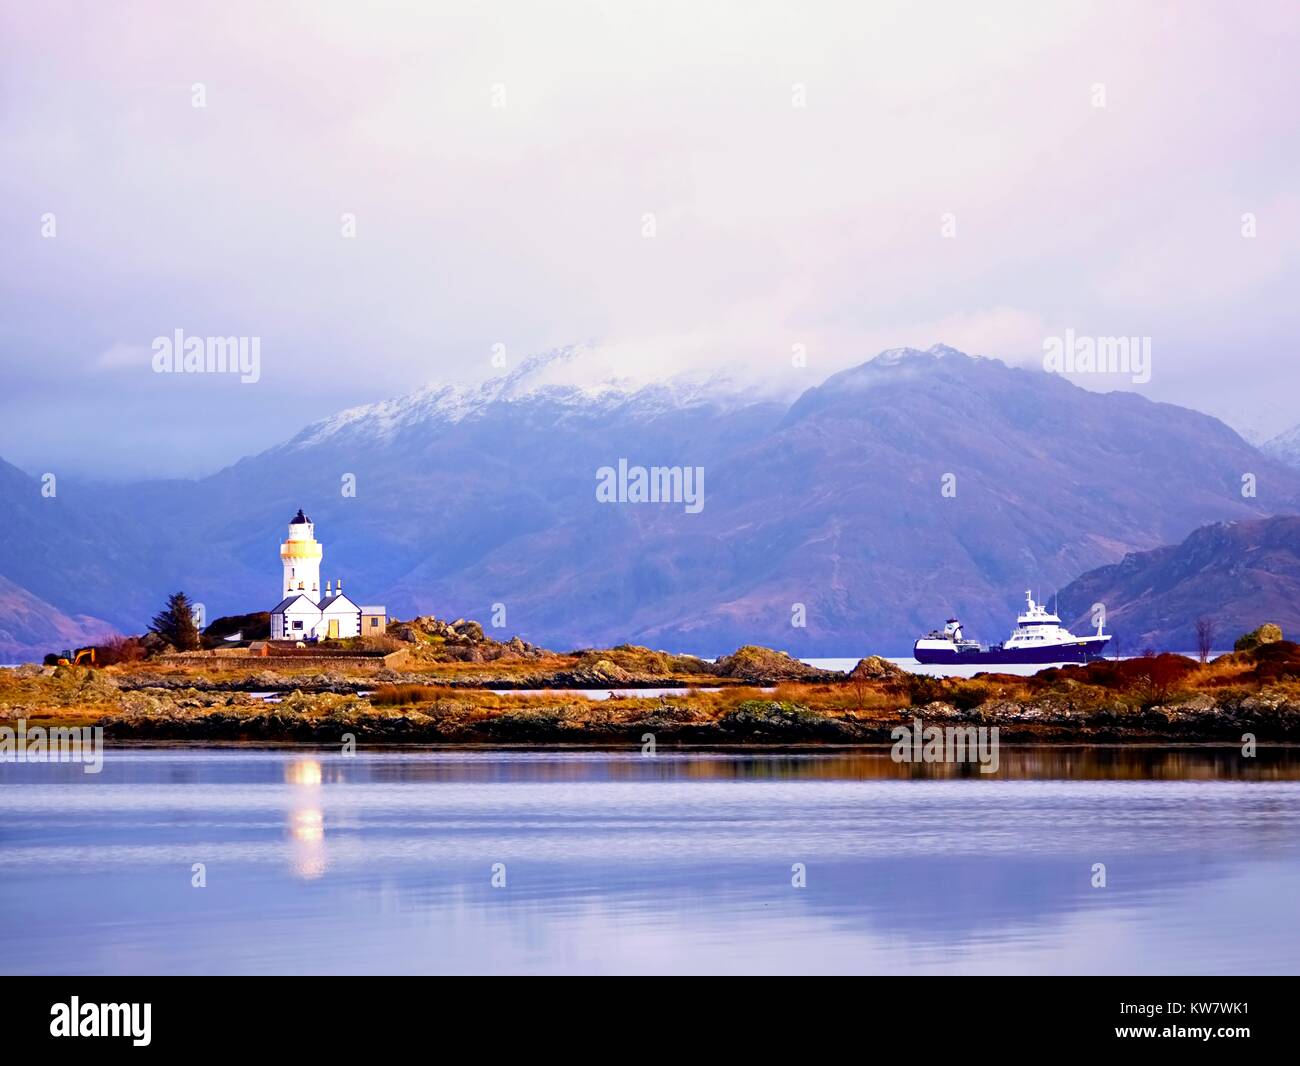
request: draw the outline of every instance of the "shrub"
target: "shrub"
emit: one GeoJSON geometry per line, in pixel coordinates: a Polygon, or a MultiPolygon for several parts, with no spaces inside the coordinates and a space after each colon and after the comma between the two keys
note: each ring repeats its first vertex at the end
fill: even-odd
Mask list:
{"type": "Polygon", "coordinates": [[[402,706],[430,702],[448,693],[448,689],[444,686],[405,684],[407,685],[386,685],[377,687],[369,696],[370,702],[376,706],[402,706]]]}
{"type": "Polygon", "coordinates": [[[368,651],[393,652],[401,649],[406,646],[402,641],[384,634],[372,634],[360,638],[360,647],[368,651]]]}
{"type": "Polygon", "coordinates": [[[1255,665],[1249,676],[1258,683],[1265,683],[1300,679],[1300,645],[1290,641],[1281,640],[1261,645],[1249,653],[1255,661],[1255,665]]]}
{"type": "Polygon", "coordinates": [[[1121,672],[1129,682],[1127,687],[1139,695],[1147,705],[1163,702],[1185,678],[1198,667],[1194,661],[1179,655],[1166,653],[1154,656],[1148,656],[1122,661],[1121,672]]]}
{"type": "Polygon", "coordinates": [[[114,636],[103,644],[96,647],[97,663],[104,666],[142,661],[146,656],[146,650],[139,637],[114,636]]]}
{"type": "Polygon", "coordinates": [[[945,699],[947,694],[943,681],[937,678],[919,674],[912,674],[907,680],[907,690],[910,704],[914,706],[920,706],[945,699]]]}
{"type": "Polygon", "coordinates": [[[1254,649],[1251,657],[1257,662],[1268,662],[1287,663],[1300,660],[1300,646],[1293,641],[1280,640],[1264,643],[1254,649]]]}
{"type": "Polygon", "coordinates": [[[949,699],[956,708],[964,711],[973,709],[988,701],[991,695],[990,687],[983,682],[971,681],[958,684],[949,695],[949,699]]]}

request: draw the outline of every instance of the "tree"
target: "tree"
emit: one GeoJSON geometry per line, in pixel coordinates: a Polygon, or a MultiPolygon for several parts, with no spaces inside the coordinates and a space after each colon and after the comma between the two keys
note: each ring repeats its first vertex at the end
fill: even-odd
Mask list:
{"type": "Polygon", "coordinates": [[[1217,627],[1214,619],[1207,616],[1200,616],[1196,622],[1195,628],[1198,654],[1201,664],[1206,664],[1213,649],[1213,643],[1217,635],[1217,627]]]}
{"type": "Polygon", "coordinates": [[[169,596],[166,608],[152,619],[150,631],[156,634],[180,651],[196,650],[201,646],[200,635],[193,614],[192,606],[186,595],[182,591],[169,596]]]}

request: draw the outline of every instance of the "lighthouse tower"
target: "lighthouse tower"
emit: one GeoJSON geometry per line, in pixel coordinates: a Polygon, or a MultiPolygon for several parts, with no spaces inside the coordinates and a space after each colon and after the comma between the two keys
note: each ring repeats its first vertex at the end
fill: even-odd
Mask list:
{"type": "Polygon", "coordinates": [[[283,597],[301,593],[315,603],[322,599],[319,584],[320,565],[323,552],[322,545],[314,539],[314,525],[300,508],[296,515],[290,522],[288,539],[280,545],[280,554],[283,565],[283,579],[281,587],[283,597]]]}

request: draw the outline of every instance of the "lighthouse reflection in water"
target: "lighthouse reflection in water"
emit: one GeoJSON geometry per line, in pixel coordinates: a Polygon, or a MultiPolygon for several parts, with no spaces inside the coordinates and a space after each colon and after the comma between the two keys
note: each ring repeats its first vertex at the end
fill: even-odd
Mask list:
{"type": "Polygon", "coordinates": [[[288,824],[291,841],[291,862],[294,873],[301,878],[310,880],[321,877],[327,869],[325,845],[324,814],[321,805],[322,768],[320,762],[311,758],[302,758],[288,763],[285,768],[285,781],[292,786],[288,824]]]}

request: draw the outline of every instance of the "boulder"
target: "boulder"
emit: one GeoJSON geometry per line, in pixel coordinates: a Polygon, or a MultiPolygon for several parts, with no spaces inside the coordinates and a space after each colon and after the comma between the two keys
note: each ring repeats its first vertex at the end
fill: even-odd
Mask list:
{"type": "Polygon", "coordinates": [[[718,659],[714,669],[717,676],[733,678],[756,682],[771,682],[783,680],[805,680],[822,678],[826,674],[792,657],[785,652],[747,644],[730,655],[718,659]]]}
{"type": "Polygon", "coordinates": [[[874,655],[860,659],[848,676],[852,680],[888,681],[905,679],[908,675],[901,667],[878,655],[874,655]]]}
{"type": "Polygon", "coordinates": [[[460,636],[474,643],[482,643],[486,638],[481,625],[475,621],[459,620],[451,625],[454,631],[460,636]]]}
{"type": "Polygon", "coordinates": [[[1283,639],[1282,629],[1274,623],[1265,623],[1252,631],[1238,638],[1234,645],[1234,651],[1250,651],[1264,644],[1277,642],[1283,639]]]}

